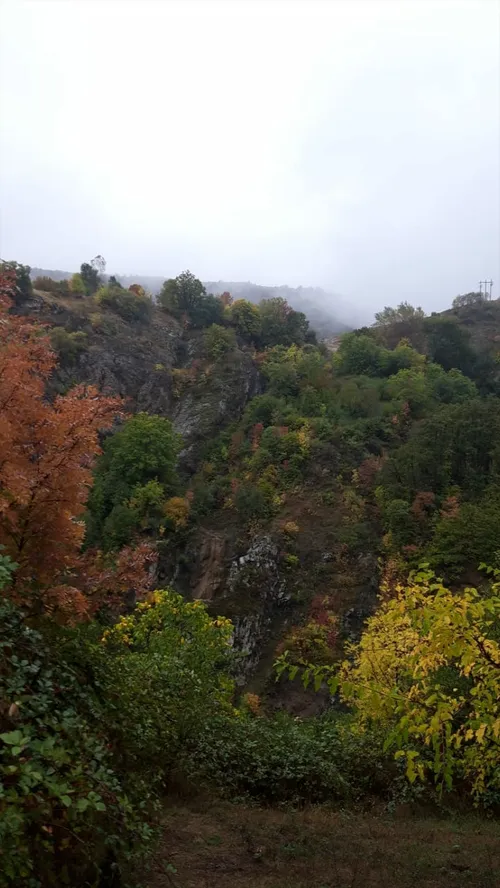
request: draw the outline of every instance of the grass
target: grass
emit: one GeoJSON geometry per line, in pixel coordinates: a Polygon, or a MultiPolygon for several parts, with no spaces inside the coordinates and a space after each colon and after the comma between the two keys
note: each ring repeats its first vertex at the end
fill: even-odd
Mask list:
{"type": "Polygon", "coordinates": [[[162,838],[151,865],[141,883],[146,888],[466,888],[500,888],[500,829],[498,823],[474,818],[441,819],[416,817],[402,811],[392,816],[313,808],[301,811],[269,809],[206,801],[166,808],[162,838]]]}

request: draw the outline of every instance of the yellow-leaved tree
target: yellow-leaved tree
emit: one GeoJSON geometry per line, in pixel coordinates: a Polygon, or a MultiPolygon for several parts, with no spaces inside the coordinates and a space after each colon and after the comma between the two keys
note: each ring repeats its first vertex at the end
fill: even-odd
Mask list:
{"type": "MultiPolygon", "coordinates": [[[[490,580],[484,592],[471,587],[452,593],[424,564],[419,571],[411,574],[406,585],[396,587],[396,596],[382,602],[380,608],[368,621],[360,642],[348,648],[348,659],[339,667],[301,664],[305,684],[313,680],[318,689],[324,682],[355,708],[360,724],[384,723],[387,731],[386,747],[405,760],[409,781],[432,779],[440,788],[463,784],[477,798],[487,790],[500,790],[500,571],[487,568],[490,580]]],[[[278,662],[278,672],[288,671],[293,678],[301,667],[288,665],[285,654],[278,662]]]]}

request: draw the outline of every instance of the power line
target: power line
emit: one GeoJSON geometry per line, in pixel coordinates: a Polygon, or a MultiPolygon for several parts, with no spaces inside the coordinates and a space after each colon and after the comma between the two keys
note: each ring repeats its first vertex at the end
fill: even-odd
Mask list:
{"type": "Polygon", "coordinates": [[[479,292],[483,295],[483,285],[484,287],[484,297],[490,301],[492,297],[493,280],[489,280],[479,281],[479,292]]]}

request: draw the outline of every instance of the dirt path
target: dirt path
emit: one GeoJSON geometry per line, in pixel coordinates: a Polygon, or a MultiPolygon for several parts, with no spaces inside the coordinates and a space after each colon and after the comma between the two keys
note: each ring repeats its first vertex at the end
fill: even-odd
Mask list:
{"type": "Polygon", "coordinates": [[[467,888],[500,888],[500,823],[471,819],[446,820],[413,818],[408,815],[394,817],[336,812],[318,808],[300,812],[256,808],[218,803],[204,805],[198,802],[196,806],[168,808],[165,817],[163,838],[153,860],[151,871],[143,877],[144,888],[467,888]],[[169,865],[175,868],[175,873],[169,871],[169,865]]]}

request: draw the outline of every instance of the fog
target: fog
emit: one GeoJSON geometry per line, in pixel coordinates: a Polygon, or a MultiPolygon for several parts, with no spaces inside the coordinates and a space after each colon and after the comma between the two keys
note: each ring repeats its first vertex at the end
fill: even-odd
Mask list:
{"type": "Polygon", "coordinates": [[[496,0],[394,2],[259,0],[152,2],[145,0],[32,0],[3,0],[1,62],[1,256],[37,266],[73,270],[99,252],[105,256],[109,272],[173,276],[187,267],[204,280],[250,280],[264,285],[319,286],[340,294],[365,314],[406,299],[431,311],[446,307],[457,293],[477,289],[478,279],[494,278],[493,296],[500,297],[500,200],[499,171],[500,53],[499,6],[496,0]]]}

